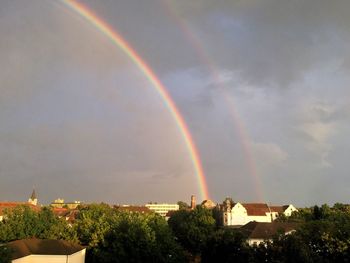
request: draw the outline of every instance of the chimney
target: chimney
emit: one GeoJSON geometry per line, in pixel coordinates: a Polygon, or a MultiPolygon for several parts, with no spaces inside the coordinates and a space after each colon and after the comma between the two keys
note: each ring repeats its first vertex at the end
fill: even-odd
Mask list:
{"type": "Polygon", "coordinates": [[[191,195],[191,208],[192,210],[195,209],[196,205],[196,200],[194,195],[191,195]]]}

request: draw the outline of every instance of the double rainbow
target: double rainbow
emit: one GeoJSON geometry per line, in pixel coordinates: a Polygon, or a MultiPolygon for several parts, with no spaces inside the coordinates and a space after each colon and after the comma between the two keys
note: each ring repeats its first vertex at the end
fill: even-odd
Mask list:
{"type": "Polygon", "coordinates": [[[164,86],[147,63],[142,58],[133,48],[116,30],[111,28],[110,26],[86,6],[73,0],[62,0],[63,3],[76,13],[84,18],[92,25],[108,38],[130,58],[133,62],[146,77],[156,90],[174,119],[182,135],[191,158],[198,182],[200,194],[202,199],[209,199],[208,189],[203,169],[198,151],[185,121],[177,107],[164,86]]]}

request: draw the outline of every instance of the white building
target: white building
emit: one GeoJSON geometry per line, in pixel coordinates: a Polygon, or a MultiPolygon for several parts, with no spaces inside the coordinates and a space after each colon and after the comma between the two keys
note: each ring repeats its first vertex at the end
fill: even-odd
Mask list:
{"type": "Polygon", "coordinates": [[[160,204],[156,203],[148,203],[150,204],[146,204],[145,206],[156,213],[162,215],[160,216],[166,217],[167,213],[170,211],[175,211],[179,210],[179,205],[177,204],[170,204],[164,203],[160,204]]]}
{"type": "Polygon", "coordinates": [[[86,249],[79,245],[75,244],[62,240],[29,239],[19,240],[10,242],[6,245],[13,251],[12,258],[12,263],[85,263],[85,253],[86,249]]]}
{"type": "Polygon", "coordinates": [[[292,212],[297,210],[293,205],[279,206],[270,206],[264,203],[233,203],[230,199],[226,199],[222,207],[223,213],[223,226],[235,226],[244,225],[252,221],[270,223],[276,219],[280,213],[286,216],[291,216],[292,212]]]}

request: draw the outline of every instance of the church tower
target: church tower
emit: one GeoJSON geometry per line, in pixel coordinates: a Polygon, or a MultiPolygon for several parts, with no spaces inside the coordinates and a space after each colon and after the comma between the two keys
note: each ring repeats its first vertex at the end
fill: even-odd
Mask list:
{"type": "Polygon", "coordinates": [[[31,196],[28,200],[28,204],[29,203],[36,206],[38,201],[35,190],[34,188],[31,196]]]}
{"type": "Polygon", "coordinates": [[[191,208],[192,210],[195,209],[196,205],[196,200],[194,195],[192,195],[191,198],[191,208]]]}

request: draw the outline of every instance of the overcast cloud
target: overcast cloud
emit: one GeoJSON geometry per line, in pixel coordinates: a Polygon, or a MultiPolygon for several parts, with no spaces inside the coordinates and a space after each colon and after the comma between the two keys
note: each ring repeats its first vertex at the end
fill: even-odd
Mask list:
{"type": "MultiPolygon", "coordinates": [[[[262,201],[279,204],[290,203],[303,206],[323,203],[347,202],[350,188],[348,156],[350,149],[348,135],[350,131],[349,76],[350,2],[343,0],[328,1],[324,0],[286,0],[184,1],[156,0],[100,1],[82,1],[125,37],[154,70],[165,85],[185,118],[199,150],[206,175],[211,199],[220,203],[227,195],[238,201],[262,201]]],[[[0,3],[0,158],[0,200],[26,200],[34,185],[43,204],[59,197],[69,200],[102,201],[113,203],[131,203],[188,201],[191,194],[200,194],[189,155],[177,126],[154,88],[130,60],[102,34],[59,1],[31,0],[5,0],[0,3]]]]}

